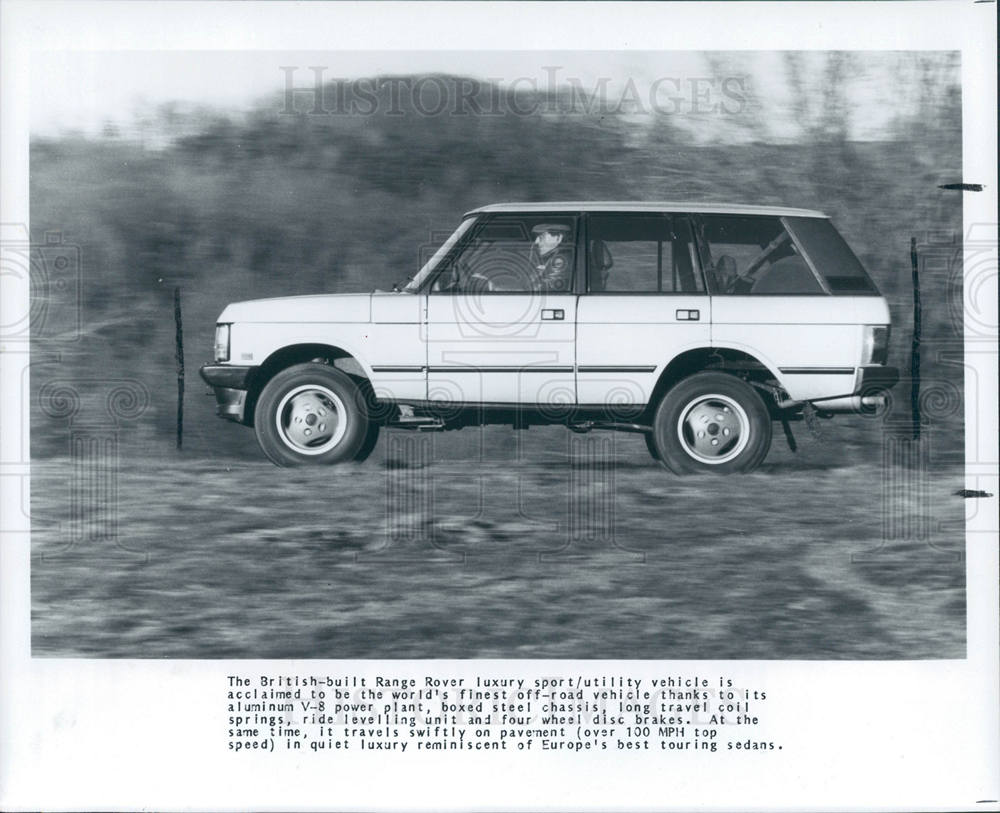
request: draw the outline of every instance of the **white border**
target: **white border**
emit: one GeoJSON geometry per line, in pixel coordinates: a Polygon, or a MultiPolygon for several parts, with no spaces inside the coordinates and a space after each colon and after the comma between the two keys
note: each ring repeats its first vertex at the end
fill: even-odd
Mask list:
{"type": "MultiPolygon", "coordinates": [[[[29,535],[15,532],[0,539],[0,644],[0,807],[64,809],[133,807],[184,808],[575,808],[579,809],[732,808],[999,809],[977,801],[998,798],[997,556],[995,522],[981,506],[970,519],[968,545],[969,659],[921,663],[673,662],[670,673],[734,675],[749,685],[765,685],[784,700],[770,718],[789,748],[782,760],[700,761],[641,759],[584,760],[493,758],[315,760],[302,769],[289,758],[228,760],[219,748],[221,674],[295,671],[291,662],[119,661],[29,660],[29,535]]],[[[963,58],[964,180],[988,184],[985,193],[965,194],[965,225],[996,222],[996,9],[993,3],[782,4],[493,4],[9,3],[2,5],[2,221],[28,222],[27,143],[30,50],[141,50],[522,49],[810,49],[883,50],[960,49],[963,58]]],[[[968,487],[996,492],[996,355],[967,372],[968,487]]],[[[2,401],[3,519],[17,519],[20,495],[11,486],[27,468],[20,456],[22,397],[16,385],[27,357],[6,352],[0,359],[4,383],[2,401]]],[[[601,663],[479,662],[472,667],[516,674],[596,669],[601,663]]],[[[389,662],[386,671],[458,670],[463,664],[389,662]]],[[[621,664],[629,674],[658,674],[658,664],[621,664]]],[[[4,318],[24,305],[1,302],[4,318]]],[[[372,674],[378,663],[361,662],[356,671],[372,674]]]]}

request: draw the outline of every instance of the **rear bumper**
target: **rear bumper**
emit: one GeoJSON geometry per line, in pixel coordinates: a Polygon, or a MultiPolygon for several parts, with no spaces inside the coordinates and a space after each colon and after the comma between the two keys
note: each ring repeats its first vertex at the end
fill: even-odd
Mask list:
{"type": "Polygon", "coordinates": [[[217,403],[217,416],[242,423],[244,419],[249,381],[255,367],[207,364],[201,367],[200,374],[204,381],[213,388],[217,403]]]}
{"type": "Polygon", "coordinates": [[[868,396],[887,391],[893,387],[899,380],[899,372],[896,367],[879,366],[860,367],[855,393],[864,396],[868,396]]]}

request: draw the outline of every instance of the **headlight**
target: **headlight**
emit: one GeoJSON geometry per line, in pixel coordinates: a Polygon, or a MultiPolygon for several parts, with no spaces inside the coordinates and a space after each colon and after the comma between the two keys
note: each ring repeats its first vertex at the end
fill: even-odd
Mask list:
{"type": "Polygon", "coordinates": [[[862,364],[873,364],[884,365],[887,361],[890,330],[890,325],[867,325],[864,329],[862,364]]]}
{"type": "Polygon", "coordinates": [[[219,362],[229,361],[230,356],[230,331],[231,325],[228,323],[219,323],[216,325],[214,347],[214,361],[219,362]]]}

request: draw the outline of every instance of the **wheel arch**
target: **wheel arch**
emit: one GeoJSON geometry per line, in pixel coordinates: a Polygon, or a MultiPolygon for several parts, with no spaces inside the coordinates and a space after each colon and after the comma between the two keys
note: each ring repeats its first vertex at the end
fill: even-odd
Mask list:
{"type": "Polygon", "coordinates": [[[261,365],[255,369],[249,383],[244,412],[243,422],[248,425],[253,425],[257,402],[261,392],[268,382],[281,371],[297,364],[313,362],[326,363],[357,379],[370,383],[370,376],[362,363],[348,351],[338,346],[322,343],[299,343],[280,348],[267,357],[261,365]]]}
{"type": "Polygon", "coordinates": [[[771,379],[781,382],[778,373],[767,364],[751,354],[739,349],[730,347],[701,347],[688,350],[675,356],[665,367],[660,374],[650,396],[648,410],[651,415],[664,395],[676,384],[693,374],[704,371],[716,371],[757,380],[766,380],[771,379]]]}

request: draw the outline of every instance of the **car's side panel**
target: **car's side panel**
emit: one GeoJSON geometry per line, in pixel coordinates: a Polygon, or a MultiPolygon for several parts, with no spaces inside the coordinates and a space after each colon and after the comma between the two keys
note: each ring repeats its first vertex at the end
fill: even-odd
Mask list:
{"type": "MultiPolygon", "coordinates": [[[[891,321],[890,313],[886,300],[882,297],[863,296],[850,298],[855,318],[859,324],[882,325],[889,325],[891,321]]],[[[847,298],[837,297],[839,301],[847,298]]]]}
{"type": "Polygon", "coordinates": [[[368,377],[372,376],[368,348],[371,331],[371,323],[337,323],[321,322],[299,323],[275,322],[255,322],[251,323],[237,323],[233,325],[231,342],[234,349],[231,364],[260,365],[277,351],[298,345],[324,345],[338,348],[356,359],[368,377]]]}
{"type": "Polygon", "coordinates": [[[285,297],[229,303],[217,321],[246,324],[267,323],[283,323],[294,324],[332,322],[341,323],[368,323],[371,317],[371,294],[323,294],[285,297]]]}
{"type": "Polygon", "coordinates": [[[426,375],[427,351],[425,317],[426,299],[425,295],[390,293],[377,293],[372,295],[372,322],[364,343],[370,368],[373,388],[378,399],[402,401],[426,399],[426,375]]]}
{"type": "Polygon", "coordinates": [[[577,314],[577,386],[579,403],[591,405],[639,405],[648,403],[660,372],[676,355],[690,349],[708,346],[710,341],[711,301],[707,295],[631,295],[592,293],[580,298],[577,314]]]}
{"type": "Polygon", "coordinates": [[[769,367],[792,399],[805,400],[843,395],[853,392],[856,369],[861,363],[862,328],[859,324],[857,298],[821,296],[746,296],[713,296],[712,343],[714,347],[737,349],[752,355],[769,367]]]}

